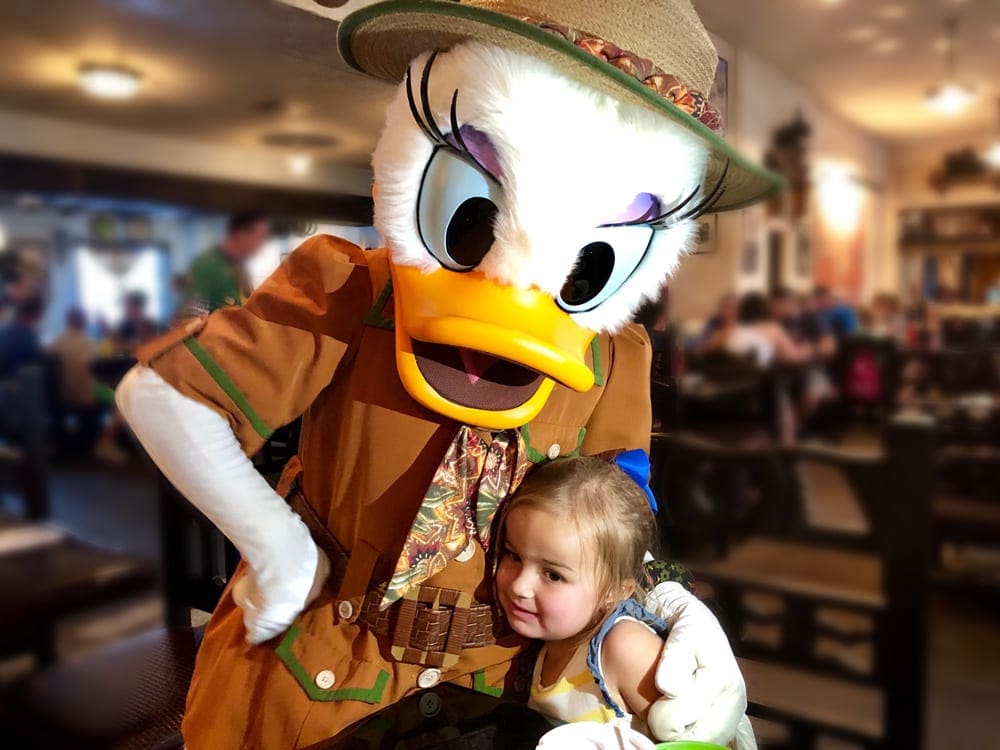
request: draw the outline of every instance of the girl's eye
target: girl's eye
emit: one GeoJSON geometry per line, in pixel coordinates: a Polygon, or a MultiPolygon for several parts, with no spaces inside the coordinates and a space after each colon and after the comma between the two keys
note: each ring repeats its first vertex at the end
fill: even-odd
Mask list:
{"type": "Polygon", "coordinates": [[[561,575],[553,571],[545,571],[545,578],[551,582],[559,582],[565,579],[561,575]]]}

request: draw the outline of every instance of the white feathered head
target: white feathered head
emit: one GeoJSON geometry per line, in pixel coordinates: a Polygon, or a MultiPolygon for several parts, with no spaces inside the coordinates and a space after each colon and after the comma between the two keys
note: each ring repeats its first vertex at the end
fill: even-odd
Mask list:
{"type": "MultiPolygon", "coordinates": [[[[584,354],[595,334],[620,330],[644,301],[654,298],[692,240],[696,218],[709,209],[740,206],[750,170],[713,136],[704,123],[717,124],[715,113],[696,89],[675,86],[671,94],[692,110],[688,113],[633,77],[623,84],[621,68],[649,62],[588,33],[581,46],[580,32],[518,15],[528,42],[499,44],[489,35],[472,33],[470,25],[511,22],[494,0],[466,4],[402,1],[379,4],[348,18],[341,27],[341,50],[352,65],[388,77],[399,75],[399,49],[384,44],[389,37],[424,50],[408,61],[373,159],[377,191],[375,223],[391,250],[398,370],[407,389],[418,402],[459,421],[496,429],[526,424],[542,408],[556,382],[581,391],[594,385],[584,354]],[[435,52],[415,19],[430,8],[424,27],[448,21],[466,37],[435,52]],[[615,54],[616,68],[591,54],[598,41],[604,56],[615,54]],[[587,65],[612,69],[601,84],[587,65]],[[584,72],[577,76],[565,69],[563,52],[584,72]],[[549,38],[561,54],[552,56],[549,38]],[[384,13],[388,5],[403,14],[384,13]]],[[[690,66],[694,76],[715,65],[710,42],[710,65],[703,55],[690,66]]],[[[549,0],[535,5],[579,7],[563,0],[549,0]]],[[[653,85],[668,88],[680,80],[671,75],[653,85]]],[[[671,1],[690,11],[688,0],[671,1]]],[[[666,76],[653,65],[651,76],[666,76]]]]}

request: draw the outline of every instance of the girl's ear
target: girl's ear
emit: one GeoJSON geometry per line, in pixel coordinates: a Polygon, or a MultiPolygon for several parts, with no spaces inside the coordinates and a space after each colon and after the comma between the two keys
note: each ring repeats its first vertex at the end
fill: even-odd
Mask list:
{"type": "Polygon", "coordinates": [[[635,590],[635,585],[634,581],[625,581],[616,586],[611,588],[606,597],[604,603],[605,607],[611,607],[622,601],[631,597],[635,590]]]}

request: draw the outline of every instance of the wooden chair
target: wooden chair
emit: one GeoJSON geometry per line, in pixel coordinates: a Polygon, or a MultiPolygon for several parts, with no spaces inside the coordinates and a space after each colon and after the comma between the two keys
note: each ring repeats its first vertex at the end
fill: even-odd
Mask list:
{"type": "Polygon", "coordinates": [[[789,502],[788,478],[778,455],[771,448],[771,442],[751,444],[722,444],[693,433],[653,434],[651,441],[650,457],[652,471],[651,486],[657,497],[666,498],[660,505],[659,527],[664,531],[665,552],[670,558],[690,560],[712,557],[725,557],[731,546],[746,537],[748,533],[764,529],[775,534],[786,534],[803,524],[799,506],[789,502]]]}
{"type": "Polygon", "coordinates": [[[781,432],[781,405],[786,386],[784,373],[775,368],[761,369],[750,359],[722,351],[714,351],[692,359],[684,376],[680,379],[678,392],[679,408],[677,423],[686,430],[733,442],[743,442],[777,439],[781,432]]]}
{"type": "MultiPolygon", "coordinates": [[[[864,534],[815,528],[797,521],[783,527],[772,525],[737,538],[718,559],[688,563],[697,580],[710,587],[746,679],[751,715],[784,725],[788,731],[788,748],[814,748],[824,735],[870,748],[922,748],[927,586],[931,545],[929,515],[933,471],[931,429],[925,420],[918,422],[893,421],[888,432],[886,453],[881,456],[854,456],[817,448],[794,447],[770,450],[783,469],[784,481],[776,481],[762,503],[805,507],[805,492],[823,491],[802,478],[815,467],[841,477],[841,488],[852,492],[866,519],[864,534]]],[[[675,470],[696,476],[707,466],[746,463],[748,455],[727,458],[725,449],[677,436],[663,436],[664,450],[678,457],[675,470]]],[[[675,515],[693,498],[675,490],[665,501],[675,515]]],[[[684,486],[675,479],[667,488],[684,486]]]]}
{"type": "Polygon", "coordinates": [[[22,367],[14,379],[0,381],[0,490],[6,488],[23,497],[26,518],[39,520],[46,519],[50,514],[47,476],[48,450],[45,438],[46,429],[45,371],[39,366],[22,367]]]}
{"type": "MultiPolygon", "coordinates": [[[[5,717],[18,748],[77,748],[177,750],[183,746],[180,730],[186,697],[204,627],[192,627],[192,610],[212,612],[240,559],[237,551],[209,520],[187,501],[161,475],[159,482],[163,590],[166,601],[166,628],[136,636],[37,673],[15,687],[9,702],[12,708],[5,717]]],[[[255,459],[257,469],[269,475],[297,450],[297,431],[290,430],[273,439],[255,459]]]]}
{"type": "Polygon", "coordinates": [[[5,719],[16,748],[152,748],[174,750],[182,747],[180,725],[202,629],[191,627],[191,608],[212,610],[221,593],[227,574],[218,574],[231,560],[219,552],[219,533],[178,495],[161,491],[163,579],[168,627],[139,634],[36,672],[13,686],[5,702],[11,709],[5,719]]]}

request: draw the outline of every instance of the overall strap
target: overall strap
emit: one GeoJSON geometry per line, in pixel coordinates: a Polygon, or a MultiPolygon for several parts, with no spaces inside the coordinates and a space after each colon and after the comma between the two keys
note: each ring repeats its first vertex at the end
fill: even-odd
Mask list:
{"type": "Polygon", "coordinates": [[[648,626],[662,638],[666,638],[669,628],[666,622],[652,614],[638,602],[632,599],[623,600],[605,621],[589,643],[587,657],[587,665],[606,702],[615,712],[619,718],[625,717],[626,713],[610,695],[600,664],[600,649],[604,639],[617,622],[623,618],[634,619],[648,626]]]}

